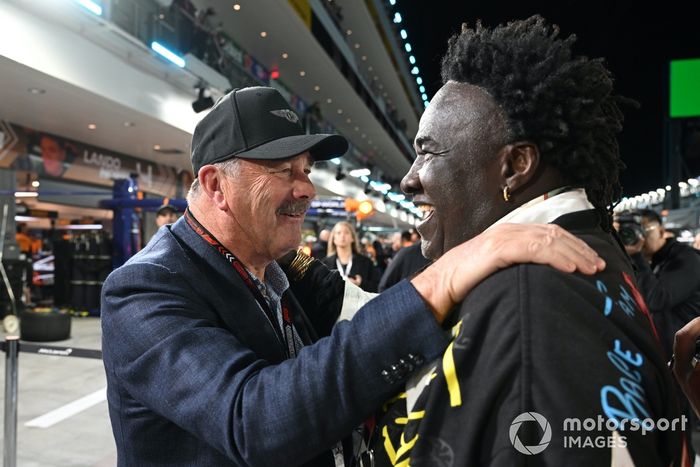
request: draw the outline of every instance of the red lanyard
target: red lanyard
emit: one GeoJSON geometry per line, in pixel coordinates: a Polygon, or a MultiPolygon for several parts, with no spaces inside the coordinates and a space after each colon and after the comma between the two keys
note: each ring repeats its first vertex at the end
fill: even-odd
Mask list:
{"type": "Polygon", "coordinates": [[[281,301],[283,328],[281,331],[277,323],[277,318],[269,303],[255,283],[250,273],[240,261],[225,247],[204,227],[199,223],[190,211],[186,209],[184,215],[188,225],[208,243],[227,259],[241,278],[253,295],[261,309],[267,318],[280,343],[285,347],[285,352],[288,358],[296,356],[297,350],[295,344],[292,317],[286,298],[283,294],[281,301]]]}

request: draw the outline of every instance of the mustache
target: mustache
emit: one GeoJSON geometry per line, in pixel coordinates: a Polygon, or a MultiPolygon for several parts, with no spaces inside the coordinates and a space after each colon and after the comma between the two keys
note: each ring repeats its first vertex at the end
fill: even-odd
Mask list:
{"type": "Polygon", "coordinates": [[[308,210],[310,206],[310,201],[306,200],[300,200],[296,201],[291,201],[286,203],[277,209],[277,214],[288,215],[294,215],[305,214],[308,210]]]}

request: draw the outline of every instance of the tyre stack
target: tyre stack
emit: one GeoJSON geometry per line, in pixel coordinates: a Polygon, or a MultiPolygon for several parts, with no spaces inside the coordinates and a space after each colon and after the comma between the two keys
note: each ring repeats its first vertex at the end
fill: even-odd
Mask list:
{"type": "Polygon", "coordinates": [[[79,314],[88,314],[94,316],[100,316],[100,296],[102,284],[111,270],[111,242],[107,236],[101,232],[91,232],[76,236],[71,243],[72,254],[71,277],[70,283],[71,287],[71,307],[79,314]]]}

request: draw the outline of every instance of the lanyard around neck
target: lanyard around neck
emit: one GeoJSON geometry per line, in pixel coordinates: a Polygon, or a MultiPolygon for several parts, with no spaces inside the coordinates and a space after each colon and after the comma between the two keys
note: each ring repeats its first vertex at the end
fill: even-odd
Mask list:
{"type": "Polygon", "coordinates": [[[212,247],[228,260],[253,295],[264,314],[267,318],[277,338],[284,348],[288,358],[296,356],[296,349],[293,334],[293,329],[292,316],[285,296],[283,295],[281,301],[283,328],[282,331],[277,324],[277,319],[269,303],[255,283],[251,274],[243,264],[235,255],[218,241],[215,236],[199,223],[189,209],[186,209],[184,215],[185,219],[190,227],[212,247]]]}
{"type": "Polygon", "coordinates": [[[353,263],[352,258],[352,252],[350,258],[350,259],[344,269],[342,266],[342,264],[339,257],[336,258],[336,265],[339,272],[342,278],[345,280],[348,278],[353,263]]]}

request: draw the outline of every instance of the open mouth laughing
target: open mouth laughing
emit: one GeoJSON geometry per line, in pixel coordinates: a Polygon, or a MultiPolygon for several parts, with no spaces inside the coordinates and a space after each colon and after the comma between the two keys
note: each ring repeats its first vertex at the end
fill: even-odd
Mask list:
{"type": "Polygon", "coordinates": [[[432,205],[424,203],[416,202],[414,200],[414,203],[421,212],[422,213],[421,224],[426,222],[427,220],[431,218],[434,213],[435,209],[432,205]]]}

